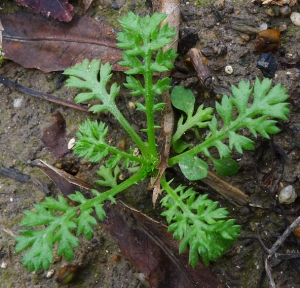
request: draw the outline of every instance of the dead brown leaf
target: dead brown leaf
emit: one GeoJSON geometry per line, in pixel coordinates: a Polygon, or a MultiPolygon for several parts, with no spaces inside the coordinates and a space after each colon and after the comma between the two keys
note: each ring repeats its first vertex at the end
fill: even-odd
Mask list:
{"type": "Polygon", "coordinates": [[[3,45],[4,58],[9,59],[27,68],[36,68],[42,70],[43,72],[60,71],[64,70],[86,59],[92,60],[100,58],[103,63],[110,62],[114,70],[121,71],[125,69],[116,63],[121,60],[122,51],[116,47],[116,32],[112,27],[88,17],[74,17],[72,21],[67,23],[59,22],[52,19],[48,19],[41,15],[36,15],[26,12],[21,12],[10,14],[1,14],[0,17],[4,28],[3,35],[3,45]]]}
{"type": "Polygon", "coordinates": [[[46,162],[39,159],[38,159],[31,163],[31,164],[38,167],[56,184],[66,198],[69,194],[73,194],[77,191],[88,191],[94,187],[90,185],[84,181],[70,174],[51,165],[46,163],[46,162]]]}
{"type": "Polygon", "coordinates": [[[145,274],[152,288],[168,288],[217,288],[222,286],[218,281],[211,273],[208,267],[201,263],[194,269],[188,264],[188,253],[178,255],[178,241],[172,238],[171,234],[167,232],[166,226],[127,206],[118,200],[117,205],[110,205],[106,210],[107,214],[106,221],[103,225],[117,241],[124,257],[132,261],[137,270],[145,274]]]}

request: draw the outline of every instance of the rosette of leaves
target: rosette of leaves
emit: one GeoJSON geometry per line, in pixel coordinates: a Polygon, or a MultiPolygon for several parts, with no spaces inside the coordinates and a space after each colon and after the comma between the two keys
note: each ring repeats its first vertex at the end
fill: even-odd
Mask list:
{"type": "MultiPolygon", "coordinates": [[[[79,205],[71,208],[66,200],[60,195],[57,200],[50,197],[35,206],[35,210],[27,210],[20,225],[31,228],[21,231],[17,239],[16,251],[20,252],[29,249],[22,260],[23,264],[31,270],[48,269],[53,260],[52,246],[57,245],[58,255],[64,255],[67,260],[74,258],[74,248],[79,246],[78,236],[82,235],[88,239],[92,238],[94,226],[105,217],[103,202],[108,200],[114,202],[117,194],[151,176],[156,177],[160,172],[158,166],[161,160],[156,132],[161,127],[155,121],[155,114],[160,113],[165,103],[155,101],[155,94],[161,94],[170,88],[171,79],[167,77],[157,80],[156,74],[169,71],[177,54],[174,50],[170,49],[163,52],[163,47],[173,41],[174,29],[165,24],[159,28],[166,15],[156,13],[142,18],[130,12],[119,21],[125,31],[118,33],[118,46],[124,50],[122,65],[128,67],[125,87],[130,89],[133,97],[142,97],[144,102],[137,104],[138,109],[145,114],[147,125],[142,131],[135,131],[119,109],[115,101],[121,88],[115,83],[110,85],[111,76],[111,66],[107,63],[102,65],[99,60],[86,60],[63,72],[68,75],[67,86],[83,89],[74,99],[78,103],[94,101],[89,111],[96,113],[107,111],[112,114],[132,139],[132,146],[126,151],[121,151],[115,147],[106,139],[108,128],[104,122],[87,120],[79,126],[74,151],[79,157],[83,157],[89,161],[102,163],[97,173],[100,178],[96,183],[110,188],[102,193],[92,189],[95,198],[87,199],[80,192],[67,196],[79,205]],[[130,170],[131,176],[123,182],[117,180],[121,168],[130,170]],[[134,75],[143,75],[138,79],[134,75]]],[[[284,88],[279,84],[271,89],[271,80],[265,79],[261,82],[257,79],[252,89],[249,82],[241,81],[238,86],[232,86],[232,96],[224,95],[220,103],[216,103],[216,115],[211,107],[206,108],[202,105],[195,110],[195,98],[191,91],[181,87],[174,87],[171,96],[172,105],[183,112],[178,122],[177,129],[174,134],[171,143],[177,155],[168,159],[168,166],[179,165],[184,175],[190,180],[197,180],[207,176],[208,164],[198,156],[202,154],[212,161],[218,173],[226,176],[237,172],[237,163],[230,158],[233,148],[242,154],[244,150],[254,150],[253,140],[238,133],[242,129],[248,129],[256,138],[258,134],[265,138],[280,131],[274,118],[286,120],[289,110],[285,101],[288,97],[284,88]],[[180,138],[191,128],[205,130],[207,137],[200,143],[186,143],[180,138]],[[214,147],[218,150],[219,158],[212,157],[210,149],[214,147]]],[[[166,208],[163,213],[175,238],[180,240],[179,253],[189,248],[189,261],[192,266],[196,265],[201,257],[206,266],[226,251],[238,237],[240,226],[235,224],[235,220],[226,220],[229,212],[224,208],[219,208],[217,203],[208,199],[206,195],[198,195],[194,190],[181,186],[174,188],[165,180],[165,175],[161,175],[160,183],[165,194],[160,203],[166,208]]]]}

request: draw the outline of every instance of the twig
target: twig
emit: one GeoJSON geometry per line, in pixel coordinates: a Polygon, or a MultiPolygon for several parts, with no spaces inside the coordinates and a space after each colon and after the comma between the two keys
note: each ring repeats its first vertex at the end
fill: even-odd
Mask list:
{"type": "Polygon", "coordinates": [[[16,83],[9,80],[3,77],[0,77],[0,83],[13,88],[19,91],[37,98],[55,103],[69,107],[76,109],[81,111],[88,112],[88,108],[82,106],[71,101],[65,100],[59,98],[46,93],[41,92],[33,89],[28,88],[16,83]]]}
{"type": "Polygon", "coordinates": [[[197,73],[198,77],[203,85],[206,86],[207,86],[208,82],[208,80],[212,78],[212,74],[209,69],[208,67],[203,60],[203,57],[199,49],[195,48],[191,48],[189,52],[189,56],[191,57],[191,61],[197,73]]]}
{"type": "Polygon", "coordinates": [[[270,287],[275,288],[275,283],[272,276],[271,271],[271,269],[268,263],[268,257],[265,257],[265,267],[266,275],[267,275],[270,287]]]}
{"type": "MultiPolygon", "coordinates": [[[[263,249],[266,253],[267,254],[269,259],[273,256],[277,257],[276,256],[275,253],[279,247],[286,239],[295,228],[300,225],[300,215],[285,231],[277,240],[269,250],[264,244],[260,236],[258,235],[257,237],[263,249]]],[[[296,257],[291,257],[294,258],[296,257]]]]}
{"type": "Polygon", "coordinates": [[[284,253],[286,254],[278,253],[274,253],[274,257],[278,259],[285,260],[293,259],[296,258],[300,258],[300,253],[284,253]]]}
{"type": "Polygon", "coordinates": [[[268,249],[269,254],[268,256],[269,258],[274,255],[276,251],[279,247],[285,240],[290,234],[292,232],[293,232],[296,227],[300,225],[300,215],[285,231],[277,240],[273,245],[271,249],[268,249]]]}
{"type": "Polygon", "coordinates": [[[0,226],[0,230],[1,230],[6,233],[13,237],[16,237],[18,235],[15,233],[11,230],[2,226],[1,224],[0,226]]]}
{"type": "Polygon", "coordinates": [[[269,266],[268,262],[273,256],[278,259],[283,259],[300,258],[300,254],[298,253],[292,253],[286,254],[276,253],[277,250],[290,234],[300,223],[300,215],[285,231],[277,240],[269,250],[264,244],[260,236],[258,234],[257,238],[259,241],[263,249],[267,255],[265,258],[265,270],[269,281],[270,287],[275,288],[275,284],[271,274],[271,270],[269,266]]]}

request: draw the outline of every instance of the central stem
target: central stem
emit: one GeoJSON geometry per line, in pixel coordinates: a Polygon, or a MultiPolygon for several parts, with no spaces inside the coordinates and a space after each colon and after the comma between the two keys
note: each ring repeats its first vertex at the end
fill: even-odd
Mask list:
{"type": "Polygon", "coordinates": [[[149,147],[150,152],[156,159],[158,156],[156,146],[155,133],[154,112],[154,95],[152,79],[153,79],[153,72],[151,69],[151,65],[152,63],[151,58],[152,52],[151,54],[150,52],[146,54],[144,59],[145,65],[144,82],[145,80],[145,104],[146,108],[147,126],[147,131],[149,147]]]}

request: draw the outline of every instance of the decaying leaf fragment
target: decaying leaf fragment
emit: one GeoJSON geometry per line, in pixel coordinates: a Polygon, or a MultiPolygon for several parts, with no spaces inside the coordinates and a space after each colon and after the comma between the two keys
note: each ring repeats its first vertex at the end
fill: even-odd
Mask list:
{"type": "Polygon", "coordinates": [[[72,10],[73,10],[73,6],[67,2],[69,1],[67,0],[16,0],[19,6],[20,5],[30,8],[34,13],[40,13],[47,17],[51,16],[52,17],[59,20],[60,21],[68,22],[72,20],[73,15],[72,10]]]}
{"type": "Polygon", "coordinates": [[[67,142],[65,138],[66,121],[63,117],[59,111],[51,116],[54,120],[54,123],[48,127],[43,130],[41,139],[44,145],[49,148],[50,151],[58,158],[69,152],[69,150],[67,146],[67,142]]]}

